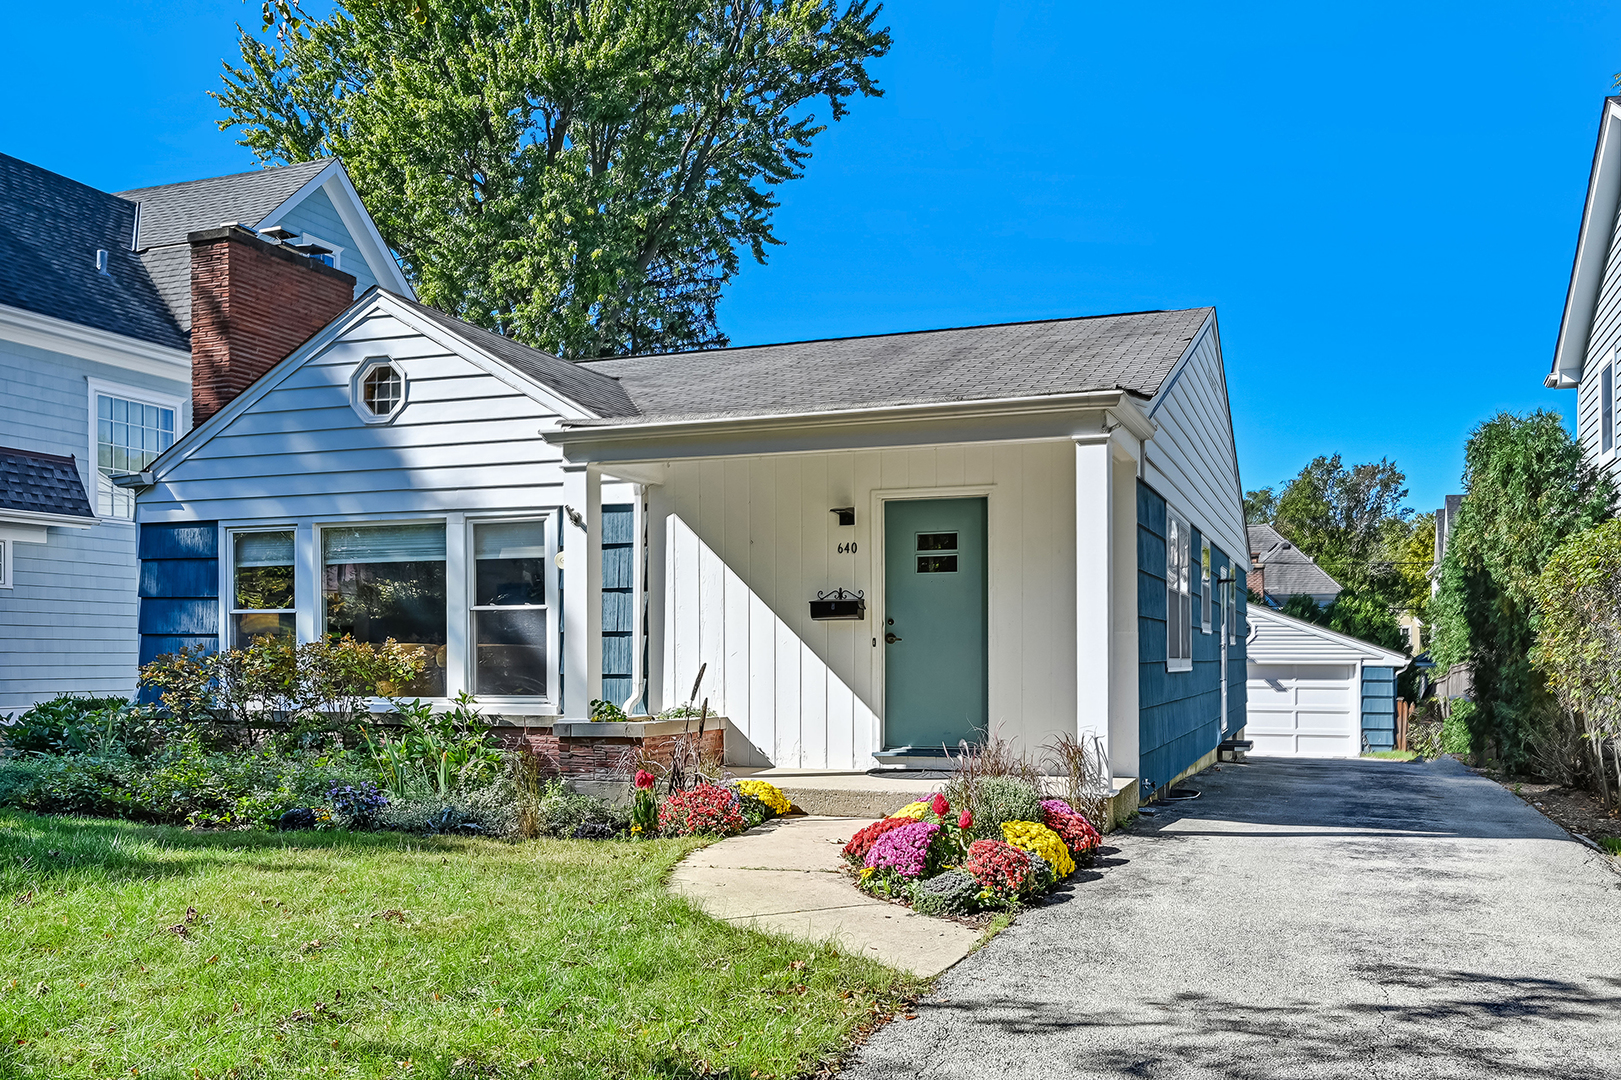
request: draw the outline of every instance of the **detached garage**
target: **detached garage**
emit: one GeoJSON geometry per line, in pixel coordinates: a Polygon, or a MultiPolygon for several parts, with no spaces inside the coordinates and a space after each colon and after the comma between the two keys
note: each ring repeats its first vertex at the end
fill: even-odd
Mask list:
{"type": "Polygon", "coordinates": [[[1254,756],[1355,758],[1367,749],[1387,749],[1393,745],[1395,722],[1395,675],[1410,662],[1406,655],[1281,614],[1257,604],[1248,608],[1249,635],[1247,655],[1247,720],[1244,737],[1252,741],[1254,756]]]}

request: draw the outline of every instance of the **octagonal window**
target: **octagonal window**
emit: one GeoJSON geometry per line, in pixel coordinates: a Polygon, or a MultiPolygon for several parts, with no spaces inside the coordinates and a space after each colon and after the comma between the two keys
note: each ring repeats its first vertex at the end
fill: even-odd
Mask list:
{"type": "Polygon", "coordinates": [[[403,379],[397,370],[389,365],[382,365],[370,371],[362,381],[362,399],[367,411],[378,417],[388,417],[399,408],[403,398],[403,379]]]}

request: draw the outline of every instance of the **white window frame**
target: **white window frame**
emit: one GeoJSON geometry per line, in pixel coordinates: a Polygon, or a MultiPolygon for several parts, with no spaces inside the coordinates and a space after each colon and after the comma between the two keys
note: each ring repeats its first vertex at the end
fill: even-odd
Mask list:
{"type": "Polygon", "coordinates": [[[350,382],[350,403],[353,410],[364,423],[371,425],[385,425],[393,422],[402,412],[408,403],[411,381],[400,363],[389,356],[372,356],[364,358],[356,368],[350,382]],[[383,367],[390,367],[399,378],[401,386],[400,397],[394,408],[387,414],[377,414],[371,411],[364,399],[364,384],[369,375],[383,367]]]}
{"type": "Polygon", "coordinates": [[[1212,554],[1210,542],[1201,533],[1200,567],[1201,631],[1206,634],[1212,633],[1213,600],[1212,585],[1212,554]]]}
{"type": "Polygon", "coordinates": [[[264,614],[291,614],[295,616],[294,642],[298,640],[296,627],[297,603],[300,592],[301,562],[298,549],[301,533],[294,522],[234,525],[224,527],[224,557],[220,560],[224,570],[221,586],[221,639],[223,648],[232,649],[243,647],[234,642],[234,615],[239,614],[259,613],[264,614]],[[289,532],[293,533],[294,607],[282,609],[238,609],[235,605],[235,537],[240,534],[268,533],[272,532],[289,532]]]}
{"type": "Polygon", "coordinates": [[[4,538],[0,538],[0,589],[11,590],[14,586],[12,560],[13,552],[13,542],[4,538]]]}
{"type": "Polygon", "coordinates": [[[1166,597],[1167,670],[1173,672],[1191,671],[1191,538],[1188,523],[1167,507],[1166,526],[1166,597]],[[1184,625],[1188,631],[1188,656],[1181,655],[1184,625]]]}
{"type": "Polygon", "coordinates": [[[552,508],[544,511],[520,514],[469,516],[465,522],[464,559],[465,598],[464,671],[468,691],[481,703],[518,706],[524,711],[539,708],[560,714],[561,702],[557,692],[561,679],[561,613],[555,572],[560,529],[558,509],[552,508]],[[548,571],[544,576],[547,618],[546,629],[546,696],[482,695],[477,692],[474,612],[480,610],[504,610],[500,607],[475,605],[476,589],[475,525],[518,522],[541,522],[545,531],[545,558],[548,571]]]}
{"type": "Polygon", "coordinates": [[[334,269],[342,270],[342,254],[346,249],[309,232],[304,232],[299,235],[299,243],[304,244],[314,244],[330,249],[330,256],[333,261],[331,265],[334,269]]]}
{"type": "Polygon", "coordinates": [[[175,442],[179,441],[187,431],[183,399],[144,388],[87,378],[87,467],[82,479],[86,486],[87,497],[99,523],[117,522],[134,526],[134,517],[127,518],[113,514],[103,515],[99,510],[99,432],[97,400],[100,395],[172,410],[175,415],[175,442]]]}
{"type": "Polygon", "coordinates": [[[1238,645],[1238,618],[1237,614],[1238,608],[1237,599],[1238,583],[1236,566],[1229,563],[1228,574],[1230,579],[1227,584],[1227,594],[1225,599],[1224,618],[1228,645],[1238,645]]]}

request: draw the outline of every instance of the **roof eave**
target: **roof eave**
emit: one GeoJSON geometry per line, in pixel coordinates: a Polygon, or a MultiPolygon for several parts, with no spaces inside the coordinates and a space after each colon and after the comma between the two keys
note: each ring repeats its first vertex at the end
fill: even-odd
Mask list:
{"type": "Polygon", "coordinates": [[[1581,384],[1591,330],[1621,194],[1621,97],[1608,97],[1604,102],[1577,245],[1551,371],[1544,379],[1545,387],[1568,390],[1581,384]]]}
{"type": "Polygon", "coordinates": [[[90,528],[97,524],[98,519],[94,514],[84,515],[62,514],[0,507],[0,525],[20,525],[53,526],[84,529],[90,528]]]}

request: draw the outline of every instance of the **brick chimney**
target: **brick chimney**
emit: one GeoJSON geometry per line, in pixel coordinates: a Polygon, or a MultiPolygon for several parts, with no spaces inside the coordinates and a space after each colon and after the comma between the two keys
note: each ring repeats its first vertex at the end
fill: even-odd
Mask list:
{"type": "Polygon", "coordinates": [[[192,426],[200,425],[349,306],[354,299],[355,277],[280,245],[272,244],[235,225],[189,233],[191,256],[192,426]]]}
{"type": "MultiPolygon", "coordinates": [[[[1261,597],[1265,597],[1264,567],[1258,562],[1253,562],[1253,568],[1246,576],[1246,588],[1261,597]]],[[[1258,553],[1252,553],[1252,560],[1258,557],[1258,553]]]]}

